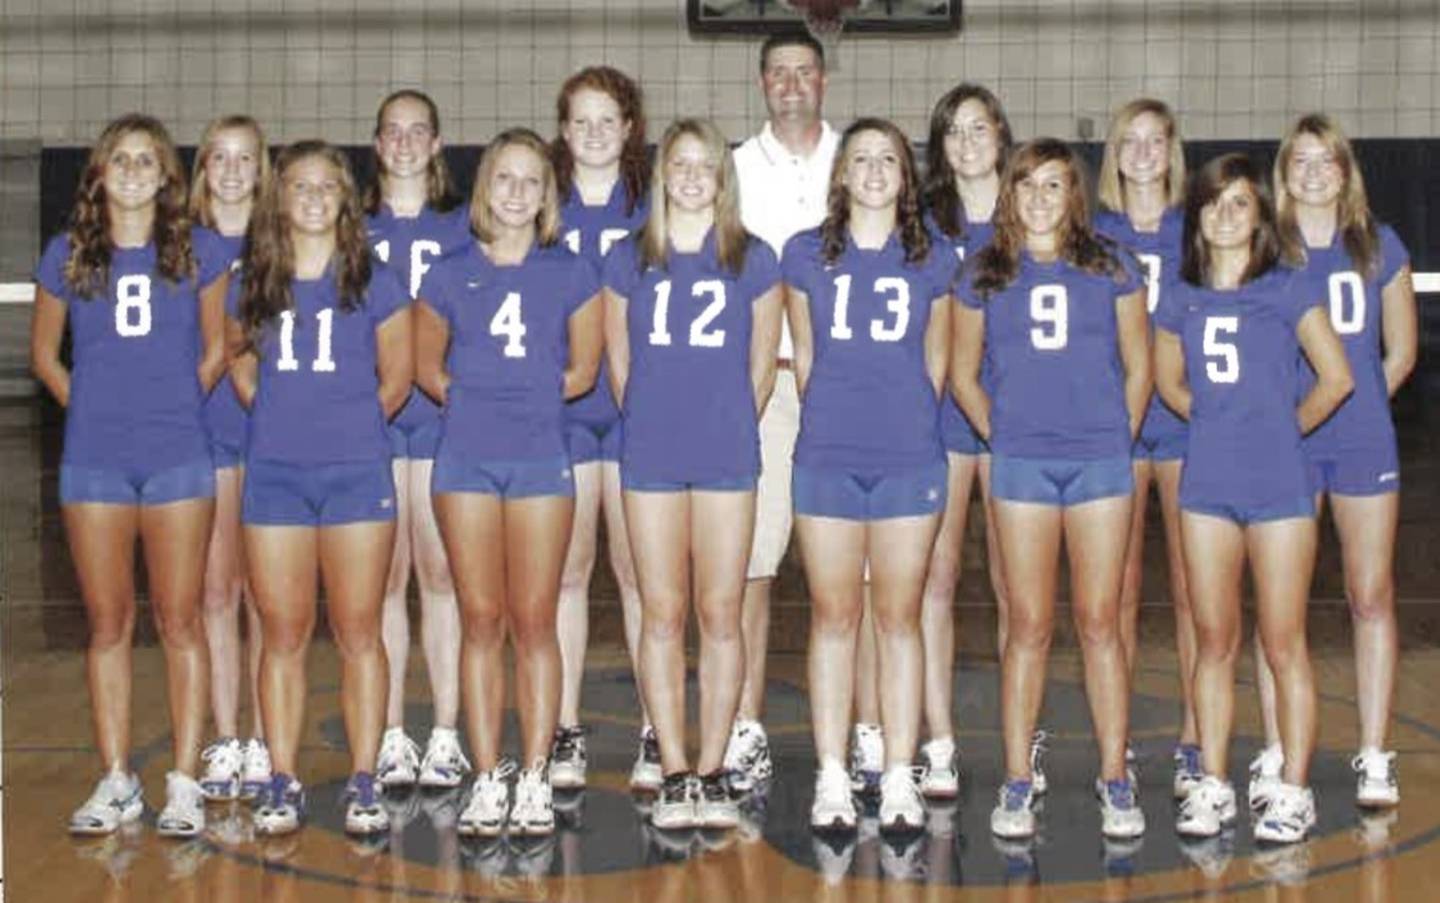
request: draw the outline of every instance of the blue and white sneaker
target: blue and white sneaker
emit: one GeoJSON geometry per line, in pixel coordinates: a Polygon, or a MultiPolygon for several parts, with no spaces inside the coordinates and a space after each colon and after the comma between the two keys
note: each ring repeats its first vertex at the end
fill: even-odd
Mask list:
{"type": "Polygon", "coordinates": [[[345,820],[346,833],[366,835],[387,831],[390,824],[388,811],[381,802],[376,780],[373,774],[364,771],[353,774],[346,786],[345,797],[347,801],[345,820]]]}
{"type": "Polygon", "coordinates": [[[1275,784],[1268,795],[1264,809],[1259,815],[1253,829],[1255,840],[1275,844],[1289,844],[1298,843],[1305,840],[1316,823],[1317,817],[1314,795],[1310,788],[1304,786],[1288,784],[1282,781],[1275,784]]]}
{"type": "Polygon", "coordinates": [[[1173,755],[1174,772],[1173,781],[1173,797],[1178,800],[1183,799],[1203,781],[1205,775],[1201,757],[1201,748],[1196,744],[1182,744],[1176,746],[1173,755]]]}
{"type": "Polygon", "coordinates": [[[872,795],[878,793],[885,763],[885,748],[883,730],[879,724],[857,723],[853,726],[849,766],[851,789],[854,793],[872,795]]]}
{"type": "Polygon", "coordinates": [[[407,735],[401,726],[387,728],[383,735],[375,773],[384,788],[406,787],[415,785],[420,767],[420,751],[418,745],[407,735]]]}
{"type": "Polygon", "coordinates": [[[261,835],[277,835],[295,832],[301,825],[305,812],[305,796],[302,784],[288,775],[278,772],[273,774],[270,782],[257,798],[257,806],[253,814],[254,831],[261,835]]]}
{"type": "Polygon", "coordinates": [[[1099,797],[1102,822],[1102,833],[1106,838],[1121,839],[1132,839],[1142,836],[1145,830],[1145,818],[1138,801],[1135,785],[1129,777],[1117,780],[1096,780],[1096,790],[1099,797]]]}
{"type": "Polygon", "coordinates": [[[70,817],[69,830],[72,834],[85,835],[105,835],[116,831],[121,825],[138,821],[143,811],[144,805],[141,785],[137,776],[132,773],[111,771],[101,778],[91,795],[70,817]]]}
{"type": "Polygon", "coordinates": [[[157,820],[157,832],[160,836],[173,837],[194,837],[201,833],[205,826],[205,797],[201,785],[190,776],[178,771],[170,771],[166,776],[166,805],[157,820]]]}
{"type": "Polygon", "coordinates": [[[271,760],[265,742],[259,738],[250,738],[244,745],[243,765],[241,771],[241,796],[245,799],[253,799],[260,795],[268,785],[272,777],[271,760]]]}
{"type": "Polygon", "coordinates": [[[419,769],[418,783],[425,788],[454,788],[459,786],[465,775],[471,771],[471,765],[461,749],[458,733],[455,728],[434,727],[431,731],[419,769]]]}
{"type": "Polygon", "coordinates": [[[993,835],[1006,839],[1026,839],[1034,836],[1036,829],[1036,818],[1032,806],[1036,793],[1033,780],[1024,779],[1009,779],[1000,787],[997,804],[992,811],[990,821],[993,835]]]}
{"type": "Polygon", "coordinates": [[[238,738],[229,737],[217,739],[202,752],[202,760],[205,764],[205,770],[199,782],[206,800],[213,801],[230,801],[239,797],[241,790],[241,777],[244,761],[244,747],[238,738]]]}

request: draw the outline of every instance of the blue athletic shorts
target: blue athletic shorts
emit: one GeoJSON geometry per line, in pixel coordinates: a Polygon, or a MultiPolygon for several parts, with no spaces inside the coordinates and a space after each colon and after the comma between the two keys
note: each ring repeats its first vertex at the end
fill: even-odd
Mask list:
{"type": "Polygon", "coordinates": [[[1064,507],[1117,496],[1130,496],[1133,492],[1134,482],[1131,457],[1127,456],[1084,460],[1057,458],[1022,458],[997,453],[992,456],[991,471],[991,492],[993,497],[1009,501],[1035,503],[1064,507]]]}
{"type": "Polygon", "coordinates": [[[792,477],[792,494],[795,514],[863,521],[936,514],[944,510],[948,488],[948,463],[943,461],[908,470],[867,472],[816,467],[795,464],[792,477]]]}
{"type": "Polygon", "coordinates": [[[1392,446],[1384,449],[1363,449],[1309,457],[1309,485],[1313,492],[1352,496],[1367,496],[1398,492],[1400,484],[1400,470],[1396,448],[1392,446]]]}
{"type": "Polygon", "coordinates": [[[508,499],[547,496],[575,497],[574,482],[570,462],[566,459],[510,461],[468,460],[459,455],[442,453],[436,459],[431,479],[432,495],[460,492],[485,493],[508,499]]]}
{"type": "Polygon", "coordinates": [[[1159,436],[1147,436],[1143,431],[1132,446],[1132,459],[1147,459],[1157,462],[1180,460],[1184,458],[1188,445],[1188,437],[1186,433],[1172,434],[1163,434],[1159,436]]]}
{"type": "Polygon", "coordinates": [[[330,526],[369,521],[390,521],[395,519],[395,493],[390,460],[321,464],[302,464],[257,460],[247,462],[242,498],[242,523],[255,525],[330,526]]]}
{"type": "Polygon", "coordinates": [[[243,462],[243,448],[227,443],[212,441],[210,447],[214,470],[240,466],[243,462]]]}
{"type": "Polygon", "coordinates": [[[602,423],[567,419],[565,426],[567,446],[571,463],[576,465],[597,461],[607,461],[616,462],[620,460],[623,442],[623,424],[619,417],[602,423]]]}
{"type": "Polygon", "coordinates": [[[690,490],[724,492],[743,492],[756,490],[758,477],[754,475],[746,475],[689,481],[677,481],[648,478],[621,467],[622,488],[627,491],[654,492],[676,492],[690,490]]]}
{"type": "Polygon", "coordinates": [[[99,503],[134,505],[156,505],[196,498],[213,498],[215,494],[215,464],[208,458],[177,465],[172,465],[157,469],[138,467],[99,467],[61,463],[59,477],[60,504],[99,503]]]}
{"type": "Polygon", "coordinates": [[[1314,499],[1309,495],[1281,501],[1272,501],[1256,505],[1242,505],[1181,498],[1182,511],[1206,515],[1229,520],[1242,526],[1273,521],[1297,518],[1313,518],[1315,514],[1314,499]]]}
{"type": "Polygon", "coordinates": [[[388,425],[387,432],[390,440],[392,457],[398,459],[434,459],[442,430],[442,421],[438,418],[430,418],[419,424],[405,424],[394,422],[388,425]]]}

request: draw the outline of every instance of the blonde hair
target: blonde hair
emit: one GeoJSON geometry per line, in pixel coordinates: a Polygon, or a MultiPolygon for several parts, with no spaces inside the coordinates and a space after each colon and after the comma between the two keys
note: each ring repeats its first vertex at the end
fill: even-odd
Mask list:
{"type": "Polygon", "coordinates": [[[507,147],[518,146],[531,150],[541,162],[543,189],[542,203],[536,222],[536,242],[542,246],[552,245],[559,237],[560,219],[557,184],[548,146],[538,134],[527,128],[511,128],[498,135],[485,150],[477,167],[470,205],[470,222],[473,233],[483,242],[493,241],[496,234],[495,218],[489,207],[490,184],[501,152],[507,147]]]}
{"type": "Polygon", "coordinates": [[[237,114],[219,117],[211,121],[204,129],[196,152],[192,172],[188,209],[191,219],[211,229],[215,225],[207,179],[208,160],[220,133],[232,129],[248,129],[252,135],[255,143],[258,167],[253,197],[256,201],[264,195],[272,177],[272,167],[269,152],[263,132],[257,121],[248,115],[237,114]]]}
{"type": "Polygon", "coordinates": [[[1285,175],[1293,159],[1296,140],[1302,135],[1312,135],[1324,144],[1341,170],[1343,183],[1338,201],[1337,228],[1350,259],[1358,271],[1373,276],[1379,265],[1379,245],[1378,228],[1369,208],[1366,189],[1349,140],[1335,121],[1324,113],[1313,113],[1301,117],[1284,137],[1276,157],[1272,177],[1277,217],[1277,227],[1283,257],[1291,266],[1302,266],[1307,258],[1305,244],[1297,223],[1294,202],[1289,193],[1285,175]]]}
{"type": "Polygon", "coordinates": [[[1103,207],[1112,211],[1124,213],[1124,177],[1119,168],[1119,153],[1124,134],[1136,118],[1147,113],[1162,119],[1169,144],[1169,156],[1166,182],[1167,206],[1177,206],[1184,202],[1186,178],[1183,144],[1176,117],[1170,107],[1162,101],[1151,98],[1140,98],[1131,101],[1118,109],[1113,116],[1097,180],[1097,197],[1103,207]]]}
{"type": "Polygon", "coordinates": [[[738,180],[728,142],[712,121],[695,118],[684,118],[675,121],[667,128],[661,140],[651,178],[651,201],[649,215],[638,241],[640,267],[652,266],[665,267],[668,262],[668,200],[665,181],[666,163],[675,145],[682,137],[691,136],[701,142],[716,165],[717,193],[715,198],[713,231],[717,258],[723,267],[737,274],[743,267],[749,237],[740,219],[738,180]]]}

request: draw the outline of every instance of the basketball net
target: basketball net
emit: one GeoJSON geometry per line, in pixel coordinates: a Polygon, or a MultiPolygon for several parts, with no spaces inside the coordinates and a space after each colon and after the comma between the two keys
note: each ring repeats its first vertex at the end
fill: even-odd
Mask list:
{"type": "Polygon", "coordinates": [[[824,47],[828,68],[838,67],[838,45],[842,35],[846,19],[866,4],[869,0],[786,0],[788,6],[800,13],[807,30],[824,47]]]}

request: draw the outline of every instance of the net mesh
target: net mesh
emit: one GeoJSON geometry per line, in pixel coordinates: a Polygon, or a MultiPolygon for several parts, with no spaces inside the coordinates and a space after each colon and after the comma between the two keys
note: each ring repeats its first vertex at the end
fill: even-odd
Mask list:
{"type": "Polygon", "coordinates": [[[824,47],[828,58],[833,58],[835,50],[842,35],[847,17],[857,11],[864,4],[859,0],[788,0],[788,5],[800,13],[807,29],[824,47]]]}

